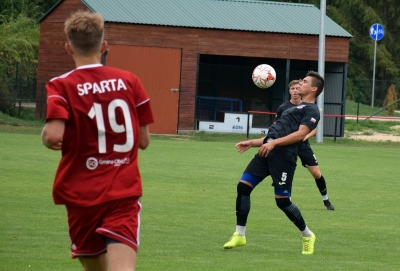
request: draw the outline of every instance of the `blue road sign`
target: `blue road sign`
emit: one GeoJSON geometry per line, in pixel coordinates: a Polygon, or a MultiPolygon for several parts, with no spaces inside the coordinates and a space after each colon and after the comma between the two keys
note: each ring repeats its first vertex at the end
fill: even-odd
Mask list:
{"type": "Polygon", "coordinates": [[[382,39],[384,35],[384,28],[381,24],[375,23],[377,24],[373,24],[370,28],[370,35],[372,39],[377,41],[382,39]]]}

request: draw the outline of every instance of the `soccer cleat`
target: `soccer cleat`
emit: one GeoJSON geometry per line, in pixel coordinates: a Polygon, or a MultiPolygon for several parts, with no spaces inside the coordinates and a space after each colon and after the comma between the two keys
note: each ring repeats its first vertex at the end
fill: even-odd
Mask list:
{"type": "Polygon", "coordinates": [[[246,240],[245,236],[240,236],[238,232],[235,232],[228,242],[222,247],[225,249],[231,249],[240,246],[245,246],[246,244],[246,240]]]}
{"type": "Polygon", "coordinates": [[[314,246],[316,238],[315,234],[313,232],[311,237],[303,237],[303,247],[302,254],[306,255],[310,255],[314,253],[314,246]]]}
{"type": "Polygon", "coordinates": [[[329,200],[325,200],[323,201],[325,206],[327,209],[328,210],[334,210],[334,205],[331,204],[329,200]]]}

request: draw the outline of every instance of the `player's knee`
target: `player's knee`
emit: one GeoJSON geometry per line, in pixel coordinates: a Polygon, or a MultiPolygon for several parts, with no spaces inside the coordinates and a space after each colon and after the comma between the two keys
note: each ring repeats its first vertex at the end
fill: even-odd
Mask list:
{"type": "Polygon", "coordinates": [[[241,182],[239,182],[237,186],[237,191],[238,195],[249,196],[250,196],[251,193],[253,189],[250,185],[245,184],[241,182]]]}
{"type": "Polygon", "coordinates": [[[314,178],[315,179],[319,179],[321,177],[321,173],[318,166],[309,166],[308,169],[311,174],[314,178]]]}
{"type": "Polygon", "coordinates": [[[285,210],[285,208],[289,207],[292,203],[289,197],[284,197],[286,198],[275,198],[276,204],[281,210],[285,210]]]}

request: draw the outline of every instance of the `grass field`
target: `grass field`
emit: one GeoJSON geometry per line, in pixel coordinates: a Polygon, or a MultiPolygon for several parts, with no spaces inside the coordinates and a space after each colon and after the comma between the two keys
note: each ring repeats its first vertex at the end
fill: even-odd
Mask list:
{"type": "MultiPolygon", "coordinates": [[[[301,210],[310,228],[317,236],[315,255],[301,256],[301,238],[297,229],[275,205],[269,177],[252,193],[252,210],[249,217],[247,235],[247,246],[227,251],[222,249],[222,245],[230,238],[235,228],[235,207],[236,185],[244,168],[255,153],[255,149],[241,155],[237,154],[234,145],[240,136],[219,135],[214,137],[200,133],[195,136],[152,136],[152,141],[148,149],[140,152],[140,166],[144,183],[144,188],[140,250],[138,254],[137,270],[308,270],[399,270],[400,240],[400,210],[397,205],[400,192],[398,162],[400,144],[396,143],[373,143],[348,140],[326,140],[321,144],[312,144],[327,182],[330,198],[337,210],[328,212],[324,207],[314,181],[308,171],[299,166],[295,176],[292,200],[301,210]]],[[[60,153],[47,150],[40,143],[40,137],[36,130],[21,133],[4,127],[0,132],[0,241],[0,270],[61,270],[82,270],[79,263],[69,258],[69,240],[64,207],[53,205],[51,194],[52,183],[60,153]]]]}
{"type": "MultiPolygon", "coordinates": [[[[358,103],[354,101],[346,100],[346,115],[353,115],[366,116],[370,116],[374,115],[379,116],[387,116],[387,114],[386,110],[381,110],[384,108],[380,107],[371,107],[370,105],[358,104],[358,103]]],[[[393,117],[400,117],[400,114],[397,112],[395,112],[393,117]]]]}

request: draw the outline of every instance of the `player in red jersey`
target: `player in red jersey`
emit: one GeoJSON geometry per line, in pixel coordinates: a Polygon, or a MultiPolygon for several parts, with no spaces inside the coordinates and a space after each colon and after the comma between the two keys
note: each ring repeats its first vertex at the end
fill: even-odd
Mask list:
{"type": "Polygon", "coordinates": [[[49,149],[62,151],[62,155],[56,174],[53,189],[53,196],[55,204],[64,204],[67,209],[72,258],[78,258],[86,271],[95,270],[135,270],[136,254],[140,240],[139,236],[142,187],[138,163],[138,149],[146,149],[150,141],[148,125],[154,122],[149,99],[139,79],[129,72],[100,65],[101,55],[108,46],[104,38],[104,20],[100,14],[83,11],[77,11],[65,21],[65,32],[68,39],[65,48],[75,61],[77,68],[47,83],[47,111],[46,122],[42,134],[42,142],[49,149]]]}

